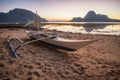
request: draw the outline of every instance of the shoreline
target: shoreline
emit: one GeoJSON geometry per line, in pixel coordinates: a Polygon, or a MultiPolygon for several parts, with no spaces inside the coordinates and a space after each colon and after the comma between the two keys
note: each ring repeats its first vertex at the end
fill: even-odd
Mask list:
{"type": "Polygon", "coordinates": [[[55,34],[59,36],[60,37],[62,37],[70,39],[91,39],[104,38],[101,40],[96,42],[77,50],[73,52],[69,52],[58,50],[46,45],[39,44],[39,42],[32,43],[24,46],[17,52],[18,56],[17,58],[13,58],[13,57],[10,52],[6,42],[5,40],[8,35],[16,36],[20,38],[25,41],[27,41],[31,39],[25,34],[24,30],[20,29],[0,29],[0,61],[1,59],[0,66],[0,79],[17,80],[43,80],[89,80],[100,80],[100,79],[104,80],[108,79],[109,80],[120,79],[120,56],[119,52],[120,48],[120,36],[99,35],[84,34],[78,33],[65,32],[57,31],[44,30],[42,31],[47,32],[50,34],[55,34]]]}

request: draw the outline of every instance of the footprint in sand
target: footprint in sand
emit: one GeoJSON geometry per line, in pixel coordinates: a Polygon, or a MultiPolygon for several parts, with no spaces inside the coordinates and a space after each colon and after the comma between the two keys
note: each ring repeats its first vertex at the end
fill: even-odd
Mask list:
{"type": "Polygon", "coordinates": [[[26,80],[33,80],[33,77],[30,77],[26,80]]]}
{"type": "Polygon", "coordinates": [[[13,80],[10,78],[4,78],[6,79],[1,79],[4,80],[13,80]]]}
{"type": "Polygon", "coordinates": [[[4,64],[2,63],[0,63],[0,67],[4,67],[4,64]]]}
{"type": "Polygon", "coordinates": [[[39,62],[34,63],[37,65],[41,65],[41,63],[39,62]]]}
{"type": "Polygon", "coordinates": [[[13,64],[14,62],[14,60],[9,59],[9,63],[13,64]]]}
{"type": "Polygon", "coordinates": [[[30,69],[30,70],[34,68],[33,67],[32,65],[24,65],[24,67],[30,69]]]}
{"type": "Polygon", "coordinates": [[[41,77],[40,76],[39,72],[35,71],[33,72],[37,77],[41,77]]]}
{"type": "Polygon", "coordinates": [[[3,60],[4,60],[4,56],[2,55],[0,55],[0,61],[3,60]]]}
{"type": "Polygon", "coordinates": [[[32,72],[27,72],[27,75],[30,76],[32,75],[32,72]]]}
{"type": "Polygon", "coordinates": [[[3,53],[3,51],[4,50],[0,49],[0,53],[3,53]]]}
{"type": "Polygon", "coordinates": [[[60,77],[65,78],[69,77],[69,72],[67,71],[57,71],[57,73],[60,77]]]}

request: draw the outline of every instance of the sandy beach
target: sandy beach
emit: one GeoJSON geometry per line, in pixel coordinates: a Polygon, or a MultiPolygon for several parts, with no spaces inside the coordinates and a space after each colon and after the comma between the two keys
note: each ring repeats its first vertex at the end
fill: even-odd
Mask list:
{"type": "MultiPolygon", "coordinates": [[[[53,31],[54,34],[56,34],[61,37],[72,39],[93,39],[102,38],[102,39],[76,51],[72,52],[58,50],[49,46],[42,44],[39,42],[37,42],[26,45],[18,50],[17,53],[18,57],[14,58],[11,53],[6,42],[6,37],[9,35],[16,36],[20,38],[24,41],[32,40],[25,34],[24,30],[20,29],[0,29],[0,80],[120,80],[120,36],[116,36],[98,35],[83,34],[77,33],[61,32],[53,31]]],[[[50,32],[52,31],[45,30],[43,31],[50,32]]]]}

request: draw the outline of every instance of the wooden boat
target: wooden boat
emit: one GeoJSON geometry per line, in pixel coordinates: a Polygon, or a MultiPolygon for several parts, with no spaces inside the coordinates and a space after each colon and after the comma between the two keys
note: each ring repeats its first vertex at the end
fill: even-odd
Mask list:
{"type": "Polygon", "coordinates": [[[25,30],[27,31],[25,31],[29,37],[38,40],[36,39],[40,39],[40,41],[44,43],[55,47],[56,48],[57,48],[69,51],[74,51],[83,47],[97,41],[101,39],[89,40],[72,40],[61,38],[56,36],[48,35],[43,34],[45,33],[39,32],[33,32],[25,30]]]}
{"type": "Polygon", "coordinates": [[[16,37],[12,38],[11,39],[9,35],[6,39],[6,40],[11,51],[13,56],[16,57],[17,57],[17,53],[16,55],[17,50],[21,48],[21,47],[25,45],[33,42],[40,41],[44,43],[55,47],[56,48],[58,48],[64,50],[70,51],[74,51],[85,46],[97,41],[101,39],[89,40],[72,40],[66,39],[51,35],[45,35],[44,33],[40,32],[36,31],[38,32],[29,31],[25,30],[25,31],[29,37],[35,39],[30,41],[25,42],[21,40],[21,39],[16,37]],[[20,44],[16,47],[13,46],[11,42],[14,40],[16,40],[20,41],[21,44],[20,44]]]}

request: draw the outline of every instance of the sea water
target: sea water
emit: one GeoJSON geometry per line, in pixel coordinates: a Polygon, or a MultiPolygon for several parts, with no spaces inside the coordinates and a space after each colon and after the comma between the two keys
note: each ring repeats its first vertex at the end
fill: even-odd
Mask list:
{"type": "Polygon", "coordinates": [[[67,32],[77,33],[90,34],[94,34],[109,35],[115,35],[120,36],[120,23],[116,22],[93,22],[95,23],[91,22],[84,22],[80,23],[82,22],[72,23],[67,22],[67,24],[64,22],[61,26],[59,23],[46,25],[42,26],[42,28],[46,28],[50,30],[53,30],[67,32]]]}

